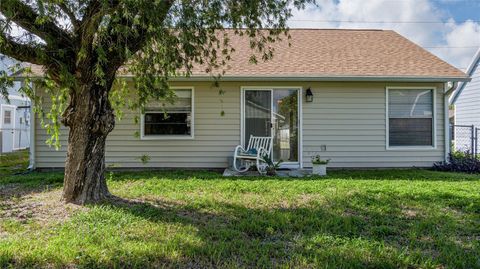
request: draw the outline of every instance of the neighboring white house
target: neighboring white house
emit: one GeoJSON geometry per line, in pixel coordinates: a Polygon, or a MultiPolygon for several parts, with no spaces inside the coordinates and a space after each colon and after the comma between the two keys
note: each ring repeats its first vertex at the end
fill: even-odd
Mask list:
{"type": "MultiPolygon", "coordinates": [[[[9,102],[2,96],[0,96],[0,130],[1,134],[0,139],[0,153],[6,153],[16,150],[28,148],[30,143],[30,100],[19,92],[19,88],[21,87],[21,82],[18,81],[14,82],[14,86],[8,89],[8,96],[9,102]]],[[[0,56],[0,70],[8,71],[9,66],[15,63],[14,61],[4,56],[0,56]]]]}
{"type": "MultiPolygon", "coordinates": [[[[311,157],[319,153],[323,159],[331,159],[330,167],[428,167],[447,158],[450,148],[448,136],[448,103],[451,83],[470,80],[467,75],[395,32],[387,30],[346,30],[292,29],[290,42],[274,43],[275,54],[272,60],[255,64],[248,62],[251,54],[248,38],[230,35],[232,44],[235,49],[225,75],[221,78],[219,88],[214,85],[212,77],[201,68],[194,67],[192,76],[172,78],[171,85],[177,92],[178,100],[175,104],[164,107],[153,104],[146,107],[145,112],[125,110],[124,117],[116,122],[115,128],[107,138],[106,153],[106,165],[124,168],[225,168],[236,145],[247,143],[250,136],[273,136],[273,160],[283,160],[283,167],[311,167],[311,157]],[[141,161],[143,155],[150,156],[147,163],[141,161]]],[[[32,167],[44,169],[64,167],[68,130],[63,127],[61,138],[62,147],[58,151],[44,144],[49,136],[36,119],[32,130],[35,141],[31,148],[32,167]]],[[[43,77],[43,71],[40,66],[32,66],[33,76],[43,77]]],[[[48,106],[48,97],[43,105],[48,106]]],[[[41,95],[42,89],[35,89],[41,95]]]]}
{"type": "Polygon", "coordinates": [[[480,128],[480,48],[479,48],[466,72],[472,79],[470,82],[459,83],[458,88],[452,97],[451,104],[455,104],[455,126],[459,126],[455,128],[455,146],[457,150],[470,150],[471,146],[471,128],[465,126],[474,126],[473,128],[480,128]]]}

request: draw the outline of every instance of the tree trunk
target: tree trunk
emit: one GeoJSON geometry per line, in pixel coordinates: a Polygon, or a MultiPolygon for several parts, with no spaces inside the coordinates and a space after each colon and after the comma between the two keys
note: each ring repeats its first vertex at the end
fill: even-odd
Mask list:
{"type": "Polygon", "coordinates": [[[105,144],[107,135],[113,130],[115,124],[113,110],[108,99],[109,88],[104,86],[94,85],[83,85],[70,94],[70,103],[64,114],[62,120],[65,125],[69,127],[68,147],[65,168],[63,196],[64,202],[78,204],[95,203],[104,200],[110,196],[107,186],[104,174],[105,170],[105,144]]]}

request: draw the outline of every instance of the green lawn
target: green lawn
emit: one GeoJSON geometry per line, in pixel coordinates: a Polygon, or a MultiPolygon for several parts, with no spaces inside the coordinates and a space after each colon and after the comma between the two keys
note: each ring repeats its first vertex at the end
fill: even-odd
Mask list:
{"type": "Polygon", "coordinates": [[[29,157],[29,153],[28,150],[19,150],[21,151],[17,151],[10,153],[4,153],[0,154],[0,176],[3,176],[15,173],[24,171],[28,166],[29,157]]]}
{"type": "Polygon", "coordinates": [[[352,171],[334,171],[326,178],[293,179],[267,178],[223,178],[214,172],[153,172],[108,174],[108,184],[113,194],[124,199],[85,208],[60,203],[62,174],[57,173],[35,173],[28,175],[1,177],[0,185],[0,267],[56,267],[117,268],[173,267],[190,268],[216,267],[229,268],[235,267],[360,268],[480,268],[480,176],[411,169],[407,170],[352,171]]]}

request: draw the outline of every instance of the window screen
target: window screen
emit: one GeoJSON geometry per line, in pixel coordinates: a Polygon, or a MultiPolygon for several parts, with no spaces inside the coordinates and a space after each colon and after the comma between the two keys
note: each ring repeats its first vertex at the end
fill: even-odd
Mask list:
{"type": "Polygon", "coordinates": [[[415,89],[408,90],[388,89],[389,111],[388,110],[389,120],[389,146],[433,146],[433,90],[415,89]]]}
{"type": "Polygon", "coordinates": [[[174,104],[164,103],[166,104],[151,104],[146,107],[144,117],[143,136],[191,136],[192,132],[192,90],[176,90],[175,92],[177,97],[174,104]]]}

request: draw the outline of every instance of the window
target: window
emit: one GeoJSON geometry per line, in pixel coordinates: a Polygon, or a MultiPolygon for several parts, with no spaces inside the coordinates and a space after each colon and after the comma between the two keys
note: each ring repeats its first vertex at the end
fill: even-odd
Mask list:
{"type": "Polygon", "coordinates": [[[412,147],[425,146],[434,147],[434,89],[387,89],[388,99],[388,147],[401,147],[408,146],[412,147]]]}
{"type": "Polygon", "coordinates": [[[162,103],[152,103],[146,106],[144,115],[142,115],[142,138],[193,138],[193,89],[179,89],[174,91],[177,97],[172,105],[168,102],[162,103]]]}
{"type": "Polygon", "coordinates": [[[9,110],[4,110],[4,124],[11,124],[11,111],[9,110]]]}

